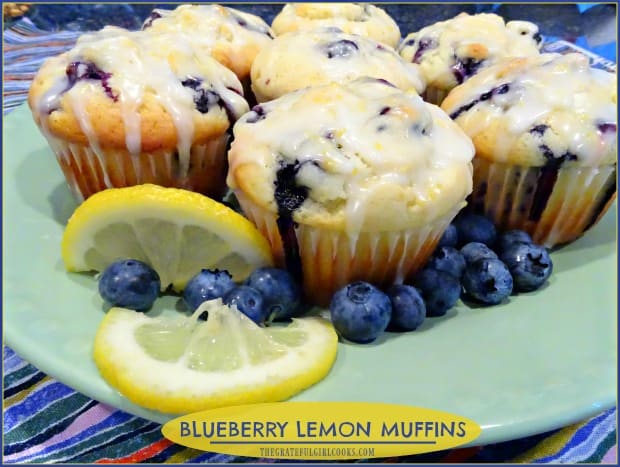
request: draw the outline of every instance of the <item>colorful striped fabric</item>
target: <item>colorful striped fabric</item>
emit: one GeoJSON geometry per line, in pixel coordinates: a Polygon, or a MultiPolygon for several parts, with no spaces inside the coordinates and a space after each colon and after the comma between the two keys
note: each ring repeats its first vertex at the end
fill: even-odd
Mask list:
{"type": "MultiPolygon", "coordinates": [[[[4,400],[3,423],[3,459],[5,463],[182,463],[275,462],[267,459],[259,460],[202,452],[177,445],[162,437],[159,425],[128,414],[92,400],[44,374],[22,359],[9,348],[3,347],[4,378],[3,382],[4,400]]],[[[520,463],[617,463],[616,426],[617,409],[613,408],[589,420],[549,433],[483,447],[460,449],[407,457],[373,460],[385,463],[466,463],[514,462],[520,463]]],[[[39,30],[26,18],[4,31],[4,114],[24,102],[30,82],[43,60],[70,47],[78,36],[78,32],[48,32],[39,30]]]]}

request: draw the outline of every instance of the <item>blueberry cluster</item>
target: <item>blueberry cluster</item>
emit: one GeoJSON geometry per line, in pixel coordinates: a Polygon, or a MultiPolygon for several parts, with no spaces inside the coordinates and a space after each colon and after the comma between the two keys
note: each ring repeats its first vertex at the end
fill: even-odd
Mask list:
{"type": "Polygon", "coordinates": [[[514,230],[498,234],[492,222],[481,215],[464,213],[459,215],[443,234],[434,253],[423,269],[416,274],[411,285],[394,285],[385,292],[368,283],[359,281],[348,285],[336,292],[330,304],[330,311],[333,324],[342,337],[355,343],[366,343],[374,341],[387,328],[409,331],[417,329],[427,317],[437,317],[445,315],[461,298],[483,305],[497,305],[514,293],[535,291],[548,280],[553,268],[551,258],[544,247],[535,244],[526,232],[514,230]]]}
{"type": "MultiPolygon", "coordinates": [[[[300,291],[291,274],[282,269],[263,267],[255,270],[243,284],[236,284],[228,271],[203,269],[188,282],[183,293],[183,299],[188,308],[193,312],[205,301],[221,298],[226,305],[233,306],[258,324],[279,320],[289,319],[295,315],[300,305],[300,291]]],[[[114,262],[103,271],[99,281],[99,292],[103,299],[112,305],[140,311],[148,311],[160,293],[160,278],[152,268],[143,262],[131,259],[125,259],[114,262]]],[[[204,320],[208,318],[206,311],[198,318],[204,320]]]]}
{"type": "MultiPolygon", "coordinates": [[[[352,342],[365,344],[375,340],[386,330],[413,331],[419,328],[427,317],[439,317],[445,315],[460,299],[471,300],[483,305],[493,305],[501,303],[514,293],[536,291],[548,280],[553,268],[551,258],[544,247],[535,244],[526,232],[515,230],[498,234],[492,222],[480,215],[461,213],[443,234],[434,253],[423,269],[416,274],[411,283],[394,285],[384,291],[365,281],[355,281],[338,290],[332,298],[329,309],[333,325],[342,337],[352,342]]],[[[301,292],[294,274],[284,269],[263,267],[256,269],[242,284],[235,283],[228,271],[203,269],[187,282],[183,295],[184,303],[193,313],[205,301],[221,298],[224,303],[237,309],[258,324],[288,319],[301,313],[301,292]]],[[[112,305],[143,311],[151,308],[160,291],[160,278],[149,265],[133,259],[124,259],[113,263],[103,271],[99,280],[99,292],[103,299],[112,305]]],[[[204,313],[198,319],[208,320],[208,315],[204,313]]]]}

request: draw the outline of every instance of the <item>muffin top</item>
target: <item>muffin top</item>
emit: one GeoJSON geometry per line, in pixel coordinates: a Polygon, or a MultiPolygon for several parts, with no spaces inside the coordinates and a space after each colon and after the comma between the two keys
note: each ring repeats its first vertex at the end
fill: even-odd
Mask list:
{"type": "Polygon", "coordinates": [[[212,56],[221,63],[235,72],[240,79],[249,76],[251,65],[257,53],[272,40],[273,34],[268,24],[263,21],[260,17],[231,8],[218,5],[180,5],[175,10],[155,9],[144,23],[142,29],[149,32],[157,34],[164,32],[180,32],[188,34],[198,49],[207,54],[212,56]]]}
{"type": "Polygon", "coordinates": [[[369,38],[345,33],[334,27],[326,27],[310,31],[303,31],[287,33],[279,36],[262,50],[257,56],[252,67],[252,87],[260,102],[274,99],[284,94],[304,87],[325,84],[332,82],[346,82],[364,76],[384,79],[403,90],[414,89],[419,93],[425,89],[418,66],[405,62],[393,49],[369,38]]]}
{"type": "Polygon", "coordinates": [[[428,85],[447,90],[465,81],[482,69],[508,57],[539,55],[542,39],[535,24],[523,21],[512,21],[505,23],[503,18],[490,12],[473,15],[462,13],[451,19],[435,23],[408,35],[401,44],[398,50],[401,56],[407,61],[420,64],[424,76],[428,85]]]}
{"type": "Polygon", "coordinates": [[[100,31],[82,36],[71,50],[46,61],[36,75],[29,93],[29,104],[36,121],[44,131],[64,140],[97,148],[113,148],[126,150],[133,154],[177,147],[181,159],[189,158],[189,146],[223,134],[239,116],[248,111],[248,104],[242,96],[241,85],[235,74],[210,57],[196,54],[191,43],[179,35],[162,34],[156,37],[148,37],[141,31],[132,32],[116,27],[107,27],[100,31]]]}
{"type": "Polygon", "coordinates": [[[382,9],[370,4],[350,3],[290,3],[284,6],[282,10],[273,20],[272,27],[275,34],[280,35],[287,32],[316,29],[320,27],[331,26],[337,27],[344,32],[369,37],[392,47],[396,47],[401,38],[399,27],[395,21],[382,9]]]}
{"type": "Polygon", "coordinates": [[[474,151],[471,141],[446,114],[436,106],[426,103],[413,91],[405,92],[377,79],[361,78],[346,84],[335,83],[299,90],[255,107],[234,125],[234,139],[229,154],[230,167],[227,181],[232,190],[240,190],[255,203],[280,216],[291,216],[294,222],[349,232],[402,230],[424,225],[462,207],[472,187],[471,161],[474,151]]]}
{"type": "Polygon", "coordinates": [[[528,166],[556,165],[595,166],[613,163],[617,160],[617,75],[603,70],[591,68],[587,57],[574,53],[565,55],[547,54],[526,58],[517,58],[488,68],[452,91],[441,106],[474,141],[478,156],[490,160],[528,166]]]}

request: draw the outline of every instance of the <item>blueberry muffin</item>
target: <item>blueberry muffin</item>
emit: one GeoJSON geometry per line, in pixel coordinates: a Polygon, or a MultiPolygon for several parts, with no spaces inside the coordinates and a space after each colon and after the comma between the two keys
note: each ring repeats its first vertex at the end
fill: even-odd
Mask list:
{"type": "Polygon", "coordinates": [[[241,85],[234,73],[207,55],[198,57],[191,43],[176,35],[161,34],[156,37],[108,26],[101,31],[81,36],[73,49],[44,62],[35,77],[29,92],[28,102],[35,121],[51,146],[73,193],[80,201],[103,189],[150,183],[187,189],[218,197],[225,189],[226,161],[228,130],[238,117],[250,109],[243,97],[241,85]]]}
{"type": "Polygon", "coordinates": [[[397,46],[401,38],[400,30],[396,22],[382,9],[370,4],[356,3],[290,3],[285,5],[282,10],[274,19],[272,23],[272,28],[275,34],[280,35],[288,32],[317,29],[315,28],[335,26],[347,33],[360,35],[371,38],[386,45],[393,47],[397,46]]]}
{"type": "Polygon", "coordinates": [[[272,40],[273,34],[269,25],[258,16],[220,5],[187,5],[179,5],[175,10],[155,9],[145,21],[142,29],[152,34],[167,33],[180,33],[187,34],[198,50],[213,57],[228,68],[233,70],[244,86],[245,91],[250,91],[249,75],[252,63],[258,52],[272,40]]]}
{"type": "Polygon", "coordinates": [[[531,234],[535,242],[550,247],[575,240],[598,221],[610,206],[616,194],[617,138],[617,80],[615,74],[591,68],[587,57],[580,54],[545,54],[534,57],[514,59],[488,68],[453,90],[441,106],[472,139],[476,149],[474,164],[474,185],[471,207],[491,218],[501,229],[523,229],[531,234]]]}
{"type": "Polygon", "coordinates": [[[309,86],[327,84],[331,82],[347,82],[363,76],[383,79],[403,90],[413,89],[419,93],[425,89],[418,65],[405,62],[393,49],[366,37],[345,33],[334,27],[327,27],[309,31],[290,32],[279,36],[259,52],[252,67],[251,73],[252,89],[259,103],[277,98],[289,92],[309,86]]]}
{"type": "Polygon", "coordinates": [[[472,186],[472,159],[474,151],[471,141],[449,117],[436,106],[424,103],[415,91],[405,92],[382,80],[362,78],[348,83],[335,83],[301,89],[255,107],[234,125],[234,139],[229,152],[229,169],[227,183],[236,195],[244,212],[268,238],[279,264],[287,267],[302,283],[308,300],[326,306],[335,290],[354,280],[366,280],[381,286],[406,281],[428,258],[446,227],[463,206],[472,186]]]}
{"type": "Polygon", "coordinates": [[[512,21],[505,23],[502,17],[491,13],[484,13],[473,15],[462,13],[452,19],[435,23],[405,37],[397,50],[406,61],[419,64],[428,86],[423,97],[429,102],[439,105],[451,89],[465,81],[483,69],[509,57],[524,57],[538,55],[542,44],[542,39],[535,24],[524,21],[512,21]]]}

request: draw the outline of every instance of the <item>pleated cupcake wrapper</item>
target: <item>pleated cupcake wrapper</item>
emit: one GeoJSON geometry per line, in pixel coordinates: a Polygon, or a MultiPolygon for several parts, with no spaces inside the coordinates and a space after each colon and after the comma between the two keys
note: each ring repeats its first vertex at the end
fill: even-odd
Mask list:
{"type": "Polygon", "coordinates": [[[126,150],[95,149],[84,145],[69,143],[50,136],[47,137],[72,192],[80,202],[95,193],[109,188],[131,186],[148,183],[191,190],[211,196],[220,196],[226,190],[225,181],[227,166],[226,154],[228,135],[224,134],[203,144],[192,146],[188,167],[183,168],[176,149],[164,150],[152,153],[142,153],[137,156],[132,155],[126,150]]]}
{"type": "Polygon", "coordinates": [[[443,101],[446,97],[448,95],[449,91],[432,86],[428,86],[425,90],[421,95],[421,96],[425,101],[439,106],[443,101]]]}
{"type": "MultiPolygon", "coordinates": [[[[422,227],[405,231],[387,232],[362,232],[354,234],[301,224],[295,224],[295,232],[301,261],[303,288],[307,301],[323,306],[328,305],[334,292],[347,284],[356,280],[365,280],[381,287],[386,287],[392,284],[405,282],[419,269],[424,265],[434,250],[441,236],[461,206],[459,206],[446,216],[422,227]]],[[[269,241],[277,264],[282,268],[286,262],[285,253],[275,214],[257,205],[242,193],[235,193],[244,213],[257,227],[269,241]]]]}
{"type": "Polygon", "coordinates": [[[487,216],[502,230],[521,229],[529,233],[535,242],[549,247],[573,241],[598,222],[612,203],[616,193],[616,166],[555,168],[551,167],[525,167],[487,161],[481,158],[474,158],[474,188],[471,198],[470,208],[487,216]]]}

